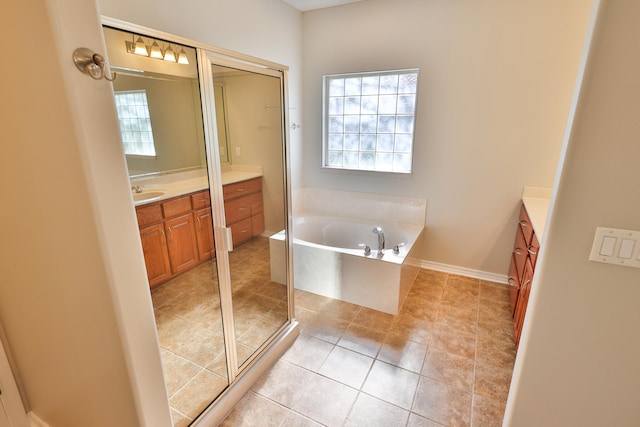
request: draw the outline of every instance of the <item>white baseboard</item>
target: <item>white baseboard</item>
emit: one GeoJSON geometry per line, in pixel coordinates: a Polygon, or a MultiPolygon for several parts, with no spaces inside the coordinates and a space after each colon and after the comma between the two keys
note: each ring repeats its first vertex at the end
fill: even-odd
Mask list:
{"type": "Polygon", "coordinates": [[[463,267],[445,264],[430,261],[420,260],[420,267],[423,268],[447,273],[454,274],[497,283],[508,285],[508,276],[471,269],[463,267]]]}
{"type": "Polygon", "coordinates": [[[30,424],[31,427],[51,427],[47,423],[43,421],[38,417],[32,411],[28,413],[28,417],[30,424]]]}

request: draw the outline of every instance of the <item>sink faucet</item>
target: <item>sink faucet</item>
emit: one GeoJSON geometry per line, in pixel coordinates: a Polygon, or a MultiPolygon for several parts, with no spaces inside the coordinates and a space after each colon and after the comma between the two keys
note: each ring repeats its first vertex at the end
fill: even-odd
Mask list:
{"type": "Polygon", "coordinates": [[[379,252],[383,252],[385,248],[385,240],[384,233],[381,227],[376,227],[371,231],[374,233],[378,235],[378,250],[379,252]]]}
{"type": "Polygon", "coordinates": [[[131,187],[132,191],[136,193],[141,193],[143,192],[143,188],[139,185],[137,186],[135,186],[131,187]]]}

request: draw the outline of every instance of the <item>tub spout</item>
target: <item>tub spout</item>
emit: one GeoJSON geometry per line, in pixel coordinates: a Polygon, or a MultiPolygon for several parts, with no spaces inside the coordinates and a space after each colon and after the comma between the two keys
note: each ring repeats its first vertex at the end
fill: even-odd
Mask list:
{"type": "Polygon", "coordinates": [[[378,238],[378,250],[379,252],[383,252],[385,248],[385,240],[384,233],[381,227],[376,227],[371,231],[376,234],[377,234],[378,238]]]}

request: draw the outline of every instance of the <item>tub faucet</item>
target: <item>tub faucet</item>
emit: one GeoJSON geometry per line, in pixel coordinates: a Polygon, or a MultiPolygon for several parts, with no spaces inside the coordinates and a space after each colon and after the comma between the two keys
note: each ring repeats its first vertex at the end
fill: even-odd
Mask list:
{"type": "Polygon", "coordinates": [[[378,238],[378,250],[379,252],[383,252],[385,248],[385,240],[384,233],[381,227],[376,227],[371,231],[376,234],[377,234],[378,238]]]}

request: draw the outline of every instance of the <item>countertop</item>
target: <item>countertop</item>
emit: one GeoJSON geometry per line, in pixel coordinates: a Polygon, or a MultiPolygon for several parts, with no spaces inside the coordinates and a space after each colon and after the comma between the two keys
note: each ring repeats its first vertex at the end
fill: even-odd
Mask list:
{"type": "Polygon", "coordinates": [[[548,188],[532,187],[525,187],[522,196],[522,200],[532,225],[534,231],[539,241],[541,241],[545,228],[552,190],[548,188]]]}
{"type": "MultiPolygon", "coordinates": [[[[177,182],[153,183],[148,183],[141,185],[143,190],[142,193],[133,193],[134,201],[134,205],[137,206],[159,201],[206,189],[209,187],[208,180],[206,176],[199,177],[176,181],[177,182]],[[162,192],[163,194],[153,197],[140,200],[134,200],[137,197],[154,192],[162,192]]],[[[262,173],[250,171],[231,171],[222,173],[222,184],[225,185],[243,181],[255,178],[262,176],[262,173]]]]}

